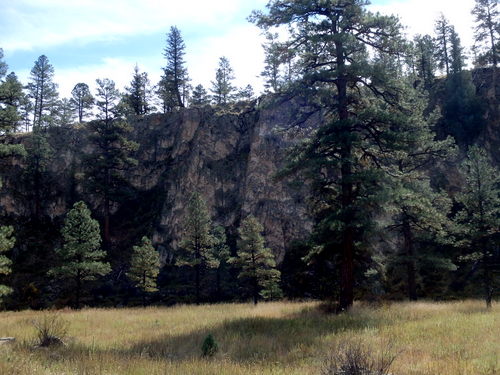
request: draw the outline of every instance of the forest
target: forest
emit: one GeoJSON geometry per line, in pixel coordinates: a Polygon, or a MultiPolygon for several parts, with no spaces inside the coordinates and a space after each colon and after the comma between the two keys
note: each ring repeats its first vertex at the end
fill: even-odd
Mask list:
{"type": "Polygon", "coordinates": [[[498,64],[500,45],[497,0],[477,0],[471,14],[475,22],[473,51],[465,51],[455,27],[442,14],[435,22],[434,34],[407,38],[397,17],[368,12],[366,0],[271,0],[265,11],[254,11],[248,18],[265,34],[265,92],[256,95],[252,86],[236,87],[229,58],[221,57],[210,88],[192,84],[184,57],[188,47],[176,25],[167,31],[162,79],[155,84],[135,66],[129,84],[122,93],[110,78],[97,78],[95,93],[86,82],[76,82],[70,98],[61,98],[53,81],[56,73],[47,56],[41,55],[34,63],[28,82],[20,82],[15,73],[9,71],[0,48],[0,216],[0,302],[6,310],[163,305],[285,300],[324,300],[335,313],[350,310],[355,301],[481,299],[490,308],[498,296],[500,264],[500,134],[498,64]],[[223,157],[212,156],[232,147],[223,157]]]}

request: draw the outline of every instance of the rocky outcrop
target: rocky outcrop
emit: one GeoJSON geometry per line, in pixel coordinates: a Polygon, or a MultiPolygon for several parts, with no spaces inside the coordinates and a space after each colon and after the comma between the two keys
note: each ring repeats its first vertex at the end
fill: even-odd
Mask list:
{"type": "MultiPolygon", "coordinates": [[[[276,180],[274,176],[283,165],[286,147],[294,140],[281,129],[295,122],[297,117],[297,106],[287,102],[257,110],[254,103],[224,110],[210,107],[186,109],[170,114],[158,114],[132,119],[133,131],[131,136],[140,146],[136,156],[139,164],[125,174],[132,193],[122,204],[114,205],[111,221],[113,242],[118,246],[128,241],[137,230],[136,225],[153,234],[153,241],[166,257],[172,255],[181,237],[187,202],[192,191],[198,191],[204,196],[215,222],[226,227],[233,246],[240,221],[249,214],[255,215],[264,226],[266,239],[279,261],[283,258],[285,250],[292,240],[306,237],[311,227],[304,201],[304,188],[292,188],[286,180],[276,180]]],[[[99,199],[86,194],[82,164],[85,154],[92,152],[84,126],[68,129],[58,128],[49,130],[49,141],[55,152],[48,167],[50,181],[44,192],[43,213],[55,220],[60,219],[76,199],[84,199],[99,213],[99,199]]],[[[10,168],[0,199],[1,209],[5,216],[13,218],[30,215],[31,207],[28,198],[12,192],[23,190],[20,184],[26,166],[18,160],[10,168]]],[[[29,137],[23,136],[16,141],[29,142],[29,137]]]]}

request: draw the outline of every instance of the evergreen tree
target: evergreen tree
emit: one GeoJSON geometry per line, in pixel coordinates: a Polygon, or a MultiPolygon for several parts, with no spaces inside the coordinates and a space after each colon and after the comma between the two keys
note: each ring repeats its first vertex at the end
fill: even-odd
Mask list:
{"type": "Polygon", "coordinates": [[[47,140],[47,136],[45,130],[35,126],[26,145],[27,157],[27,168],[25,169],[23,183],[28,193],[28,200],[32,202],[32,207],[31,211],[33,219],[40,222],[43,212],[43,204],[44,200],[49,194],[51,187],[49,176],[48,167],[52,159],[54,151],[47,140]]]}
{"type": "Polygon", "coordinates": [[[30,81],[27,87],[29,92],[29,96],[33,102],[33,128],[39,127],[38,128],[47,126],[50,119],[50,114],[56,102],[58,96],[57,89],[57,85],[53,83],[54,69],[45,55],[40,55],[30,73],[30,81]]]}
{"type": "MultiPolygon", "coordinates": [[[[10,251],[13,247],[16,241],[15,237],[13,235],[13,228],[9,226],[0,226],[0,277],[2,277],[10,274],[12,270],[11,268],[12,262],[7,256],[2,254],[10,251]]],[[[0,303],[3,301],[4,297],[12,293],[12,289],[5,285],[0,284],[0,303]]]]}
{"type": "Polygon", "coordinates": [[[160,98],[164,104],[163,107],[172,109],[185,106],[182,98],[183,94],[183,89],[189,79],[184,59],[185,51],[185,44],[182,38],[180,31],[176,26],[172,26],[168,35],[167,36],[167,45],[164,51],[164,56],[167,60],[167,64],[163,71],[164,73],[159,84],[159,88],[160,98]]]}
{"type": "Polygon", "coordinates": [[[453,74],[445,81],[444,100],[442,107],[442,115],[440,127],[446,135],[452,135],[456,140],[458,145],[470,145],[475,141],[486,125],[485,117],[486,107],[484,100],[479,97],[476,93],[476,88],[473,82],[471,73],[464,70],[453,74]]]}
{"type": "Polygon", "coordinates": [[[55,111],[53,112],[52,117],[51,124],[62,127],[68,127],[74,124],[75,113],[74,112],[74,107],[70,99],[64,98],[59,100],[54,107],[55,111]]]}
{"type": "Polygon", "coordinates": [[[253,99],[254,97],[254,92],[253,88],[250,84],[245,87],[240,89],[238,93],[237,94],[237,98],[240,100],[248,101],[253,99]]]}
{"type": "Polygon", "coordinates": [[[461,46],[461,42],[459,37],[453,26],[450,32],[450,70],[451,74],[458,74],[462,72],[462,69],[465,65],[465,57],[463,51],[463,47],[461,46]]]}
{"type": "MultiPolygon", "coordinates": [[[[22,87],[14,73],[10,73],[5,77],[8,67],[6,63],[2,61],[3,57],[3,51],[0,47],[0,137],[3,138],[7,134],[14,132],[16,129],[20,120],[19,108],[23,100],[25,100],[25,96],[22,92],[22,87]]],[[[17,145],[7,144],[3,139],[0,143],[0,159],[12,155],[25,155],[24,147],[21,145],[17,145]]]]}
{"type": "Polygon", "coordinates": [[[492,165],[485,152],[477,146],[472,146],[469,150],[466,158],[460,167],[465,180],[461,193],[456,198],[461,207],[454,219],[458,225],[457,238],[457,246],[466,249],[467,255],[461,259],[479,265],[482,272],[482,280],[484,291],[484,296],[487,307],[491,307],[491,302],[493,297],[495,285],[493,275],[494,270],[499,271],[500,259],[500,250],[499,246],[500,234],[500,170],[492,165]]]}
{"type": "Polygon", "coordinates": [[[275,260],[271,250],[265,247],[264,240],[261,234],[263,231],[263,226],[253,216],[249,216],[242,222],[238,231],[240,238],[238,245],[237,257],[230,259],[231,263],[240,268],[238,278],[244,280],[249,283],[254,304],[258,303],[259,296],[264,297],[277,294],[279,287],[280,272],[276,268],[275,260]]]}
{"type": "Polygon", "coordinates": [[[211,228],[211,238],[212,242],[211,247],[212,257],[213,261],[212,264],[216,270],[216,300],[219,301],[221,300],[222,292],[222,273],[225,266],[229,259],[230,255],[230,250],[227,245],[227,241],[226,237],[225,230],[222,226],[217,225],[211,228]]]}
{"type": "Polygon", "coordinates": [[[235,88],[232,84],[234,77],[233,70],[230,65],[229,60],[225,57],[221,57],[219,61],[219,65],[216,74],[215,81],[212,81],[212,85],[211,92],[213,93],[212,97],[215,104],[226,104],[233,100],[234,92],[235,88]]]}
{"type": "Polygon", "coordinates": [[[193,267],[195,272],[195,283],[196,303],[200,304],[201,284],[202,273],[208,268],[217,268],[219,265],[212,252],[212,246],[213,240],[210,234],[211,220],[205,202],[200,194],[196,192],[191,195],[187,208],[187,215],[184,222],[184,231],[180,245],[180,252],[178,258],[178,264],[193,267]]]}
{"type": "Polygon", "coordinates": [[[0,79],[3,79],[7,73],[8,67],[8,65],[3,61],[4,55],[3,50],[4,49],[0,48],[0,79]]]}
{"type": "Polygon", "coordinates": [[[191,100],[191,105],[200,107],[202,106],[209,105],[210,103],[210,99],[208,94],[204,87],[200,84],[193,89],[191,100]]]}
{"type": "Polygon", "coordinates": [[[497,7],[498,3],[498,0],[477,0],[472,12],[476,26],[474,30],[475,31],[474,40],[476,49],[480,52],[476,62],[479,66],[491,64],[494,66],[498,65],[500,49],[499,47],[500,37],[499,12],[497,7]]]}
{"type": "Polygon", "coordinates": [[[94,103],[94,99],[91,93],[88,85],[84,83],[77,83],[73,89],[71,93],[72,94],[71,103],[77,111],[78,119],[79,123],[83,122],[84,117],[87,113],[92,107],[94,103]]]}
{"type": "Polygon", "coordinates": [[[282,54],[283,48],[280,48],[280,44],[277,40],[278,38],[278,34],[268,33],[266,35],[267,42],[263,45],[265,52],[265,66],[263,71],[260,75],[266,79],[265,87],[267,91],[275,92],[276,93],[280,91],[282,84],[282,77],[281,66],[283,62],[282,54]]]}
{"type": "Polygon", "coordinates": [[[101,241],[99,226],[98,222],[91,217],[90,211],[83,201],[74,204],[73,208],[67,214],[62,231],[63,243],[62,248],[56,249],[56,253],[60,260],[61,265],[52,269],[50,273],[61,279],[72,281],[75,295],[75,307],[79,309],[82,293],[86,287],[86,282],[95,280],[99,276],[103,276],[109,273],[111,270],[109,263],[105,262],[106,253],[100,249],[101,241]]]}
{"type": "Polygon", "coordinates": [[[19,127],[21,120],[20,108],[24,98],[23,87],[16,75],[12,72],[6,76],[4,81],[0,76],[0,132],[7,133],[15,131],[19,127]]]}
{"type": "Polygon", "coordinates": [[[279,42],[277,33],[266,32],[266,38],[267,40],[263,47],[265,51],[265,66],[261,76],[265,78],[266,81],[264,86],[266,91],[278,93],[285,87],[290,85],[297,77],[297,71],[295,57],[285,42],[279,42]]]}
{"type": "Polygon", "coordinates": [[[139,245],[133,247],[133,252],[130,264],[130,268],[127,275],[132,281],[136,287],[142,291],[142,300],[144,306],[145,304],[145,300],[146,292],[153,292],[157,290],[157,279],[160,267],[160,260],[158,252],[154,248],[150,239],[144,236],[139,245]]]}
{"type": "Polygon", "coordinates": [[[90,122],[87,125],[91,133],[89,139],[96,147],[96,151],[88,157],[86,163],[87,169],[88,185],[91,191],[102,198],[102,212],[104,221],[103,238],[105,250],[109,250],[110,240],[110,226],[111,202],[120,202],[123,189],[126,184],[123,173],[132,166],[136,165],[137,161],[132,156],[133,152],[137,150],[138,145],[127,138],[131,130],[130,126],[120,118],[120,110],[118,103],[120,96],[114,82],[108,79],[101,80],[97,79],[98,89],[95,99],[98,110],[97,116],[98,120],[90,122]]]}
{"type": "MultiPolygon", "coordinates": [[[[437,192],[432,189],[428,175],[428,170],[438,162],[452,156],[454,152],[453,139],[449,138],[438,142],[431,128],[435,123],[434,115],[427,119],[424,114],[427,102],[425,96],[414,90],[407,83],[404,98],[404,108],[412,108],[410,116],[400,117],[397,131],[403,135],[399,140],[401,146],[393,163],[391,174],[391,200],[388,204],[389,210],[392,214],[392,222],[390,228],[399,232],[403,239],[403,245],[394,260],[405,269],[407,292],[409,300],[417,300],[417,286],[418,264],[423,255],[418,255],[418,244],[423,240],[440,239],[444,238],[448,224],[447,214],[450,210],[450,203],[446,193],[437,192]]],[[[449,265],[449,261],[444,259],[439,262],[445,265],[449,265]]],[[[404,82],[404,77],[398,77],[404,82]]],[[[434,256],[436,262],[439,257],[434,256]]]]}
{"type": "Polygon", "coordinates": [[[445,69],[446,76],[450,74],[450,43],[451,37],[452,27],[442,13],[439,18],[435,22],[435,29],[434,27],[436,38],[435,37],[436,49],[436,57],[438,62],[438,66],[441,70],[445,69]]]}
{"type": "Polygon", "coordinates": [[[419,35],[414,38],[416,65],[416,72],[417,76],[423,80],[425,89],[428,90],[431,88],[434,82],[436,67],[435,55],[434,50],[434,44],[431,36],[427,35],[421,36],[419,35]]]}
{"type": "Polygon", "coordinates": [[[340,273],[339,309],[344,310],[352,305],[354,296],[355,276],[360,274],[360,270],[355,270],[355,259],[366,258],[367,237],[375,224],[374,215],[384,198],[382,193],[384,164],[395,149],[394,141],[398,134],[392,130],[405,112],[400,110],[399,102],[401,91],[391,71],[387,71],[384,65],[371,59],[368,50],[375,52],[379,61],[397,58],[404,50],[399,23],[396,18],[373,14],[364,9],[368,2],[361,0],[309,2],[305,0],[275,1],[268,3],[268,14],[253,12],[252,20],[266,30],[273,27],[288,26],[289,36],[289,52],[294,54],[303,73],[301,81],[297,83],[302,95],[307,94],[310,103],[324,114],[322,126],[292,153],[290,165],[284,173],[293,173],[301,171],[312,181],[312,200],[317,208],[317,230],[321,230],[326,241],[314,248],[319,252],[338,258],[340,273]],[[388,58],[380,59],[381,54],[388,58]]]}
{"type": "Polygon", "coordinates": [[[142,115],[146,114],[150,112],[152,108],[150,104],[151,91],[149,78],[146,72],[140,73],[137,63],[134,69],[134,73],[130,86],[126,88],[125,102],[127,106],[131,109],[134,114],[138,115],[142,115]]]}

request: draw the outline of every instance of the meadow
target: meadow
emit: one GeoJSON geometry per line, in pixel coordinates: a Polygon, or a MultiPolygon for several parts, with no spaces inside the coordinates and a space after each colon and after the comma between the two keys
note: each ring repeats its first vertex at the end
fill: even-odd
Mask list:
{"type": "Polygon", "coordinates": [[[482,301],[394,303],[375,306],[357,303],[351,312],[338,315],[324,313],[318,302],[281,302],[263,303],[256,306],[249,304],[226,304],[191,306],[103,309],[62,310],[56,313],[69,324],[64,346],[45,348],[35,348],[36,331],[32,322],[55,312],[26,311],[0,313],[0,337],[11,336],[17,338],[14,343],[0,345],[0,374],[24,375],[45,374],[231,374],[320,374],[333,348],[340,343],[359,342],[372,350],[375,357],[385,350],[392,350],[396,356],[390,372],[396,375],[467,375],[500,374],[500,307],[498,302],[487,312],[482,301]],[[218,345],[218,352],[211,358],[202,357],[202,342],[208,334],[212,334],[218,345]]]}

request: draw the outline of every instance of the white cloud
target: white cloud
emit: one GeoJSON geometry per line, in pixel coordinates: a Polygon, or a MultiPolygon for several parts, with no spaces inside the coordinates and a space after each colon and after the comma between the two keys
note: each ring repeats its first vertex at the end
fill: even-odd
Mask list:
{"type": "Polygon", "coordinates": [[[2,34],[2,45],[5,50],[13,51],[52,46],[75,41],[88,42],[112,39],[117,36],[145,34],[166,30],[170,25],[177,24],[182,30],[183,26],[205,28],[220,28],[227,24],[242,23],[253,8],[261,7],[268,1],[264,0],[247,1],[243,0],[192,0],[188,1],[166,0],[57,0],[15,0],[2,5],[2,20],[0,20],[0,34],[2,34]],[[236,13],[242,16],[235,19],[236,13]]]}
{"type": "Polygon", "coordinates": [[[471,11],[474,5],[474,0],[390,0],[383,5],[373,5],[370,7],[372,11],[379,11],[383,14],[392,14],[399,15],[403,25],[407,26],[407,32],[410,36],[417,34],[434,34],[434,23],[442,12],[450,22],[454,26],[460,37],[463,45],[469,47],[472,45],[473,33],[472,29],[473,25],[473,19],[471,15],[471,11]]]}
{"type": "Polygon", "coordinates": [[[260,30],[252,25],[248,24],[242,26],[236,27],[226,34],[221,36],[204,38],[198,41],[193,45],[187,47],[187,51],[186,56],[190,74],[194,84],[202,83],[207,89],[211,86],[210,83],[214,79],[220,56],[226,56],[229,60],[235,75],[235,84],[239,86],[253,85],[256,91],[260,91],[263,87],[261,80],[260,75],[264,61],[264,53],[262,46],[264,39],[260,34],[260,30]]]}

